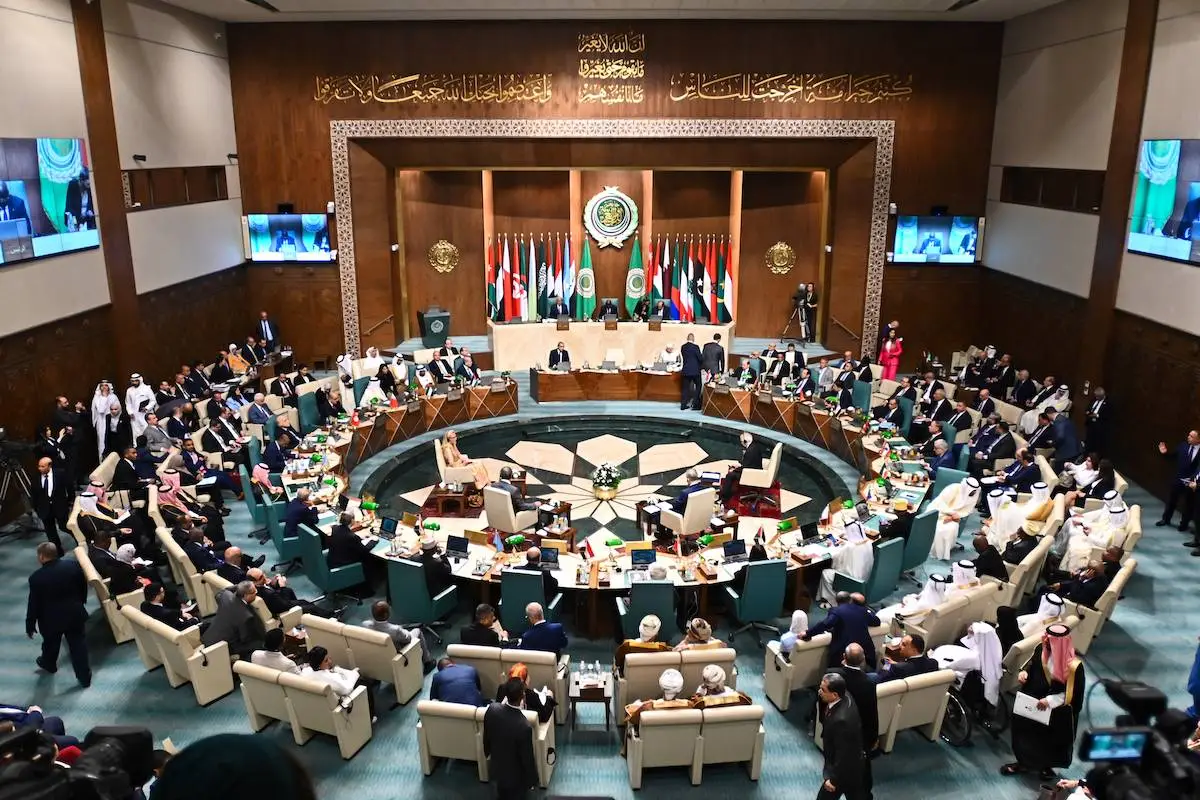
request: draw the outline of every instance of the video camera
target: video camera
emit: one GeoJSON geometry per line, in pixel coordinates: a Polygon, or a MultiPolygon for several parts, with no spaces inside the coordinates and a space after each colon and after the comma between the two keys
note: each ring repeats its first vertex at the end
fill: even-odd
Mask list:
{"type": "Polygon", "coordinates": [[[0,737],[0,800],[126,800],[135,796],[135,791],[148,781],[153,772],[153,739],[149,729],[133,726],[104,726],[91,730],[80,747],[83,753],[69,768],[55,762],[55,745],[52,738],[32,727],[23,727],[0,737]]]}
{"type": "Polygon", "coordinates": [[[1168,708],[1166,695],[1145,683],[1107,680],[1102,682],[1110,698],[1128,714],[1117,716],[1116,727],[1088,730],[1078,746],[1080,759],[1096,763],[1086,776],[1087,789],[1098,800],[1146,800],[1200,798],[1200,762],[1189,748],[1189,739],[1196,726],[1186,712],[1168,708]]]}

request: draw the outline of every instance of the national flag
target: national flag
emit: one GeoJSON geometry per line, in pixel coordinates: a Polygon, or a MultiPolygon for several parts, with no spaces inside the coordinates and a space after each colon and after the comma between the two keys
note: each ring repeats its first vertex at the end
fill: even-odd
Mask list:
{"type": "Polygon", "coordinates": [[[487,317],[494,320],[498,318],[497,289],[497,279],[493,245],[489,238],[486,247],[485,270],[487,285],[487,317]]]}
{"type": "Polygon", "coordinates": [[[626,292],[625,304],[628,313],[632,317],[637,305],[644,297],[646,285],[642,251],[639,238],[635,236],[630,256],[625,288],[626,292]]]}
{"type": "Polygon", "coordinates": [[[655,254],[653,258],[653,270],[651,282],[651,308],[656,307],[658,302],[666,297],[664,290],[663,274],[664,270],[669,263],[669,255],[667,251],[669,240],[665,245],[660,235],[655,247],[655,254]]]}
{"type": "Polygon", "coordinates": [[[564,259],[564,264],[562,281],[563,285],[563,300],[573,317],[574,313],[574,303],[576,291],[576,272],[570,240],[569,233],[565,238],[563,253],[564,259]]]}
{"type": "Polygon", "coordinates": [[[762,524],[755,535],[753,543],[757,545],[761,545],[765,544],[765,527],[762,524]]]}
{"type": "Polygon", "coordinates": [[[682,286],[683,280],[682,275],[681,252],[680,243],[677,236],[676,238],[671,270],[671,319],[681,321],[684,317],[682,310],[682,286]]]}
{"type": "Polygon", "coordinates": [[[585,236],[580,266],[576,283],[576,318],[580,320],[591,320],[596,308],[596,295],[595,278],[588,240],[585,236]]]}
{"type": "Polygon", "coordinates": [[[728,243],[722,243],[719,251],[717,269],[717,299],[718,316],[717,321],[721,323],[728,323],[732,321],[732,315],[730,311],[732,307],[732,278],[727,257],[728,243]]]}
{"type": "Polygon", "coordinates": [[[710,237],[707,256],[705,263],[706,271],[707,304],[709,309],[709,321],[715,324],[718,320],[718,277],[717,273],[718,251],[723,245],[717,242],[715,238],[710,237]]]}
{"type": "Polygon", "coordinates": [[[562,240],[558,234],[555,234],[553,263],[552,267],[553,283],[552,295],[561,299],[563,298],[563,261],[562,240]]]}
{"type": "Polygon", "coordinates": [[[513,282],[514,294],[514,314],[509,320],[527,320],[529,302],[528,293],[529,286],[528,281],[528,271],[526,253],[522,236],[520,240],[514,239],[514,278],[513,282]]]}
{"type": "Polygon", "coordinates": [[[693,320],[698,322],[704,319],[709,313],[708,302],[709,291],[710,287],[706,285],[706,265],[704,260],[706,256],[705,243],[702,237],[695,249],[692,259],[693,295],[693,320]]]}
{"type": "Polygon", "coordinates": [[[512,320],[514,312],[514,301],[513,280],[507,234],[502,243],[498,242],[501,249],[501,263],[498,281],[499,286],[498,293],[498,302],[502,309],[502,320],[512,320]]]}
{"type": "Polygon", "coordinates": [[[547,256],[546,243],[540,235],[536,248],[536,256],[538,287],[538,301],[536,314],[540,318],[545,318],[549,316],[550,306],[550,296],[553,289],[549,267],[549,260],[547,256]]]}
{"type": "Polygon", "coordinates": [[[524,319],[528,321],[536,321],[538,317],[538,309],[543,293],[540,289],[544,288],[538,284],[538,261],[533,238],[531,233],[526,263],[527,275],[527,286],[530,287],[530,292],[533,296],[526,305],[524,319]]]}
{"type": "Polygon", "coordinates": [[[586,559],[590,560],[595,558],[595,554],[594,549],[589,539],[585,539],[584,546],[584,554],[586,559]]]}
{"type": "Polygon", "coordinates": [[[684,242],[681,263],[680,298],[680,319],[685,322],[694,322],[694,304],[693,291],[694,285],[692,276],[693,256],[693,241],[684,242]]]}

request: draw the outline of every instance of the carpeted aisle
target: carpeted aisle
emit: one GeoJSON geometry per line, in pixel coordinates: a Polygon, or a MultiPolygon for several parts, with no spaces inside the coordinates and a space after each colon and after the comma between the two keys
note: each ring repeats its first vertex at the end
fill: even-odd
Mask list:
{"type": "MultiPolygon", "coordinates": [[[[116,648],[99,613],[94,614],[89,638],[95,674],[91,689],[78,689],[64,653],[57,675],[36,674],[33,663],[39,644],[24,637],[25,579],[35,565],[33,540],[0,543],[0,569],[7,578],[0,587],[0,628],[4,656],[0,663],[0,704],[36,704],[66,720],[70,732],[82,734],[95,725],[114,722],[147,725],[158,739],[168,736],[181,745],[213,733],[249,731],[242,700],[237,691],[205,708],[197,707],[190,687],[171,690],[161,672],[145,673],[132,642],[116,648]]],[[[1140,567],[1111,623],[1086,659],[1090,687],[1097,676],[1139,678],[1164,689],[1178,708],[1189,704],[1185,686],[1196,644],[1192,596],[1200,561],[1189,557],[1174,529],[1148,528],[1136,554],[1140,567]]],[[[319,735],[304,747],[295,747],[288,729],[275,724],[261,733],[293,748],[317,778],[320,797],[330,800],[390,800],[397,797],[480,798],[493,796],[477,781],[471,764],[442,764],[429,779],[421,775],[417,759],[415,703],[382,713],[372,741],[350,763],[342,761],[332,740],[319,735]]],[[[811,703],[802,698],[783,716],[761,694],[762,653],[749,637],[738,640],[739,687],[766,705],[766,749],[762,779],[754,785],[737,766],[705,768],[703,787],[691,788],[685,769],[648,770],[641,796],[663,798],[703,796],[781,798],[815,795],[822,758],[801,725],[801,714],[811,703]]],[[[1000,778],[996,770],[1009,757],[1008,745],[976,732],[973,748],[954,749],[907,731],[899,737],[895,751],[875,762],[876,797],[892,800],[979,797],[1019,800],[1034,796],[1035,782],[1000,778]]],[[[633,798],[614,733],[604,733],[602,708],[583,705],[579,731],[557,730],[558,764],[549,794],[633,798]]],[[[1101,689],[1093,692],[1081,726],[1111,724],[1115,710],[1101,689]]],[[[230,540],[261,553],[247,537],[249,521],[245,506],[235,503],[227,524],[230,540]]],[[[572,640],[572,659],[610,659],[611,643],[572,640]]],[[[1161,505],[1132,485],[1126,496],[1129,503],[1141,503],[1148,525],[1161,513],[1161,505]]],[[[292,583],[302,597],[313,597],[311,587],[298,575],[292,583]]],[[[368,607],[352,608],[346,620],[360,620],[368,607]]],[[[720,621],[717,635],[728,636],[728,621],[720,621]]],[[[455,617],[455,628],[466,622],[465,609],[455,617]]],[[[1083,774],[1085,767],[1078,762],[1069,775],[1083,774]]]]}

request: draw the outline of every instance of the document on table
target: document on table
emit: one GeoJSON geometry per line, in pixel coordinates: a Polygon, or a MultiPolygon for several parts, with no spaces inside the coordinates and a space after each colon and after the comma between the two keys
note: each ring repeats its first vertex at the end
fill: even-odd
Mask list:
{"type": "Polygon", "coordinates": [[[1013,712],[1017,715],[1034,721],[1044,725],[1049,725],[1052,710],[1049,706],[1043,710],[1037,707],[1040,698],[1035,698],[1019,691],[1014,702],[1013,712]]]}

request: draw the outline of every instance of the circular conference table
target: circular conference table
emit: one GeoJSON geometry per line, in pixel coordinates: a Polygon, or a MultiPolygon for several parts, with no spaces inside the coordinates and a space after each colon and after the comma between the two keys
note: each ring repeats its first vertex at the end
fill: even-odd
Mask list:
{"type": "MultiPolygon", "coordinates": [[[[562,545],[557,566],[550,571],[565,594],[572,597],[579,631],[592,638],[607,636],[613,598],[639,581],[631,567],[631,549],[651,544],[649,535],[639,542],[595,546],[591,559],[562,545]]],[[[830,567],[838,548],[855,546],[842,541],[843,512],[832,508],[831,521],[806,534],[791,518],[788,525],[763,519],[769,556],[785,561],[788,573],[787,609],[809,609],[821,572],[830,567]]],[[[318,527],[327,533],[337,521],[331,505],[348,486],[346,456],[363,437],[366,423],[318,430],[306,436],[297,452],[301,457],[283,473],[282,484],[289,500],[300,487],[314,487],[320,513],[318,527]],[[318,463],[311,460],[314,453],[322,454],[318,463]]],[[[478,602],[493,602],[504,569],[522,566],[526,561],[523,549],[497,545],[496,534],[481,530],[438,530],[424,530],[435,538],[444,552],[448,535],[464,535],[468,541],[468,556],[450,561],[455,581],[473,587],[478,602]]],[[[713,607],[712,590],[730,582],[745,562],[725,564],[723,544],[735,534],[725,533],[687,557],[659,550],[655,561],[667,569],[667,577],[678,589],[695,591],[701,616],[708,615],[713,607]]],[[[897,499],[905,499],[915,508],[928,492],[928,481],[915,479],[920,461],[892,462],[883,479],[891,483],[890,500],[877,500],[873,482],[859,486],[859,496],[868,502],[872,516],[866,527],[877,529],[897,499]]],[[[370,545],[375,556],[385,561],[414,558],[420,551],[421,532],[402,522],[397,525],[395,538],[390,541],[379,538],[381,520],[372,512],[360,511],[361,521],[356,532],[370,545]]],[[[885,440],[877,434],[860,435],[854,440],[864,453],[881,452],[885,440]]],[[[529,544],[560,541],[535,533],[528,537],[529,544]]],[[[880,476],[885,458],[874,459],[875,474],[880,476]]],[[[908,443],[892,438],[888,444],[897,449],[908,443]]]]}

